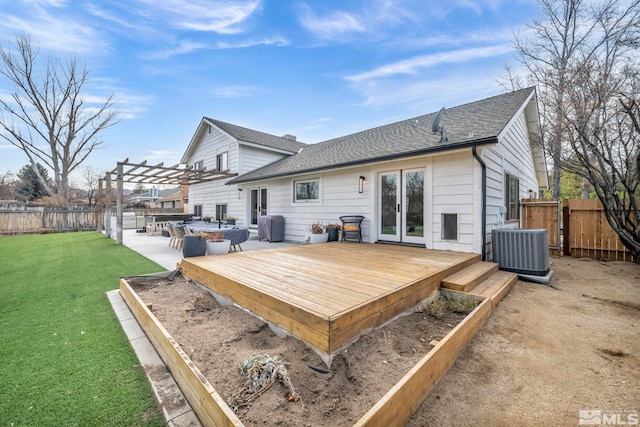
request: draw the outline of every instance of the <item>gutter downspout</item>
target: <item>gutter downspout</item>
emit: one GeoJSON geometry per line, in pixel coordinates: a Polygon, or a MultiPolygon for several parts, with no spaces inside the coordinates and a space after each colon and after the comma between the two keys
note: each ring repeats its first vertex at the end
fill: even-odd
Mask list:
{"type": "Polygon", "coordinates": [[[481,245],[482,247],[481,260],[486,261],[486,216],[487,207],[486,200],[486,186],[487,180],[486,165],[482,158],[478,155],[476,146],[472,146],[472,152],[473,156],[478,163],[480,164],[482,172],[482,226],[481,225],[482,233],[482,241],[481,245]]]}

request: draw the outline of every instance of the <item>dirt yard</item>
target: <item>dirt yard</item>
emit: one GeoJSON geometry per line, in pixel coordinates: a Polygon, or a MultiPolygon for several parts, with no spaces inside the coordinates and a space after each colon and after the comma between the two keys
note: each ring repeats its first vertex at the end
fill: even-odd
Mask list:
{"type": "Polygon", "coordinates": [[[461,353],[454,365],[425,401],[407,426],[463,426],[480,425],[503,426],[578,426],[580,410],[603,410],[611,413],[620,412],[622,421],[626,421],[627,411],[637,412],[640,408],[640,266],[628,263],[554,257],[552,261],[555,274],[551,284],[559,289],[519,281],[507,297],[502,301],[474,339],[461,353]]]}
{"type": "MultiPolygon", "coordinates": [[[[499,306],[411,420],[408,426],[483,425],[578,425],[579,410],[621,411],[638,411],[640,403],[640,266],[627,263],[553,257],[553,287],[519,281],[499,306]]],[[[262,322],[233,307],[222,306],[193,284],[178,284],[147,285],[137,289],[144,301],[153,304],[153,311],[226,401],[238,404],[237,414],[247,426],[351,426],[403,376],[428,350],[430,340],[442,338],[464,315],[449,313],[441,321],[417,312],[365,336],[335,357],[328,374],[312,369],[324,367],[319,356],[292,337],[281,340],[262,322]],[[286,388],[278,383],[251,402],[239,404],[238,393],[246,381],[237,370],[243,360],[258,354],[267,354],[285,361],[290,380],[301,400],[291,403],[285,396],[286,388]]]]}

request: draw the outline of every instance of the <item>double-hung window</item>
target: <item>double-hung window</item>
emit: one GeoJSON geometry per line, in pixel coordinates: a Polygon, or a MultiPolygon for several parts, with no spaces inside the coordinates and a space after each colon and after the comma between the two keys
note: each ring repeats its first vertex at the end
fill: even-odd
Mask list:
{"type": "Polygon", "coordinates": [[[219,154],[216,157],[216,169],[219,171],[223,171],[228,170],[228,154],[229,153],[226,152],[219,154]]]}

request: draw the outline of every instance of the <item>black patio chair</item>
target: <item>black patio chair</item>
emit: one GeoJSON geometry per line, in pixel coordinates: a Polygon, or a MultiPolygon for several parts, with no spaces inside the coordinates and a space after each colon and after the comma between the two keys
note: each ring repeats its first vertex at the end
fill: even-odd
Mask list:
{"type": "Polygon", "coordinates": [[[364,216],[358,215],[350,215],[348,216],[340,216],[339,218],[342,223],[342,241],[349,239],[357,240],[361,244],[362,240],[361,224],[364,219],[364,216]]]}

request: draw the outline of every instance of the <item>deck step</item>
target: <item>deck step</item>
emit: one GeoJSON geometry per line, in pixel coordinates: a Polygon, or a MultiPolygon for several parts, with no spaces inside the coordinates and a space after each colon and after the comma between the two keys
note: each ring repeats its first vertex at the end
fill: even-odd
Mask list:
{"type": "Polygon", "coordinates": [[[517,281],[518,275],[515,273],[504,271],[497,271],[484,281],[472,290],[471,294],[472,294],[486,298],[492,298],[492,305],[495,306],[511,289],[517,281]]]}
{"type": "Polygon", "coordinates": [[[442,288],[450,289],[463,292],[469,292],[485,280],[494,273],[498,271],[498,264],[488,262],[480,261],[442,280],[441,285],[442,288]]]}

